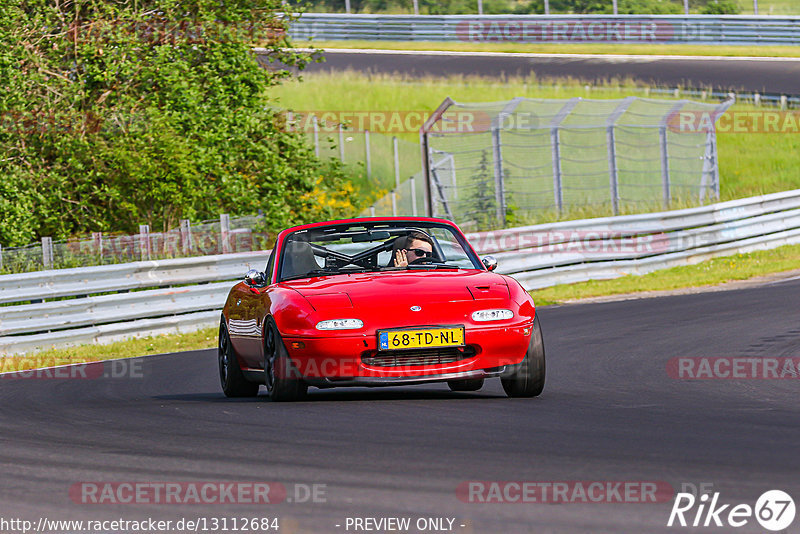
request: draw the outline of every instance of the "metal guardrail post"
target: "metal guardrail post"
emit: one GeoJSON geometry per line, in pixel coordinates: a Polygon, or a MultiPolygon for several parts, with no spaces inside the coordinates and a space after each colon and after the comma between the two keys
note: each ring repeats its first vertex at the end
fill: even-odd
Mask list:
{"type": "Polygon", "coordinates": [[[412,216],[418,216],[417,203],[416,188],[415,181],[415,177],[410,175],[409,181],[412,209],[412,216]]]}
{"type": "Polygon", "coordinates": [[[560,148],[560,125],[581,100],[581,97],[574,97],[569,100],[559,111],[552,120],[550,126],[551,148],[553,173],[554,201],[559,215],[562,211],[563,205],[562,170],[560,148]]]}
{"type": "Polygon", "coordinates": [[[396,190],[391,191],[392,212],[392,216],[397,216],[397,203],[396,190]]]}
{"type": "Polygon", "coordinates": [[[455,220],[447,197],[445,194],[443,186],[437,172],[436,164],[431,166],[431,179],[445,211],[445,215],[448,220],[455,220]]]}
{"type": "Polygon", "coordinates": [[[449,97],[446,98],[424,123],[420,129],[420,146],[421,152],[422,174],[425,181],[425,194],[426,212],[427,216],[434,216],[433,186],[432,181],[429,143],[428,134],[436,122],[440,120],[449,107],[456,103],[449,97]]]}
{"type": "Polygon", "coordinates": [[[399,188],[400,182],[399,154],[398,140],[396,136],[392,136],[393,148],[394,167],[395,179],[395,189],[399,188]]]}
{"type": "Polygon", "coordinates": [[[149,234],[150,232],[149,225],[139,225],[139,232],[140,258],[142,261],[146,260],[150,260],[150,241],[149,234]]]}
{"type": "Polygon", "coordinates": [[[618,216],[619,212],[619,202],[620,198],[619,193],[618,173],[616,151],[615,127],[617,121],[637,97],[626,97],[611,114],[606,121],[608,156],[610,192],[613,214],[618,216]]]}
{"type": "Polygon", "coordinates": [[[519,105],[524,99],[523,97],[516,97],[507,103],[497,116],[492,123],[492,141],[495,187],[496,215],[499,224],[504,228],[506,224],[506,213],[505,180],[503,168],[501,132],[504,126],[504,122],[507,117],[511,116],[519,105]]]}
{"type": "Polygon", "coordinates": [[[669,166],[669,159],[667,139],[667,131],[666,126],[659,126],[659,141],[661,165],[662,191],[662,202],[664,209],[668,209],[671,199],[670,171],[669,166]]]}
{"type": "Polygon", "coordinates": [[[3,267],[3,255],[2,246],[0,243],[0,271],[2,271],[3,267]]]}
{"type": "Polygon", "coordinates": [[[49,237],[42,237],[42,266],[46,269],[53,269],[53,238],[49,237]]]}
{"type": "Polygon", "coordinates": [[[344,128],[341,122],[338,126],[339,144],[340,160],[343,164],[345,161],[344,135],[344,128]]]}
{"type": "Polygon", "coordinates": [[[664,209],[668,209],[671,202],[671,183],[668,146],[667,129],[667,122],[677,116],[683,106],[685,105],[686,101],[680,101],[672,107],[668,113],[662,117],[659,127],[659,139],[661,166],[662,188],[662,200],[664,209]]]}
{"type": "Polygon", "coordinates": [[[505,188],[502,165],[502,154],[500,128],[494,125],[492,127],[492,138],[493,160],[495,191],[496,215],[499,224],[504,227],[506,222],[505,213],[505,196],[504,192],[505,188]]]}
{"type": "Polygon", "coordinates": [[[220,214],[220,232],[221,250],[223,254],[227,254],[231,252],[230,233],[230,218],[228,214],[220,214]]]}
{"type": "Polygon", "coordinates": [[[371,164],[370,141],[370,134],[369,130],[365,130],[364,136],[365,144],[366,168],[367,178],[371,180],[371,164]]]}
{"type": "MultiPolygon", "coordinates": [[[[716,129],[712,127],[706,135],[706,143],[701,181],[701,186],[699,199],[701,203],[705,203],[706,199],[706,190],[710,188],[714,198],[718,200],[720,192],[718,154],[717,150],[716,129]],[[708,184],[709,177],[711,183],[708,184]]],[[[728,110],[735,102],[735,97],[731,94],[727,100],[718,106],[714,112],[712,124],[716,124],[716,119],[728,110]]]]}
{"type": "Polygon", "coordinates": [[[102,232],[92,232],[92,239],[95,250],[102,264],[103,252],[103,241],[102,232]]]}
{"type": "Polygon", "coordinates": [[[313,131],[313,135],[315,151],[315,155],[318,159],[320,155],[319,132],[319,126],[317,117],[313,114],[312,119],[313,131]]]}
{"type": "Polygon", "coordinates": [[[180,230],[181,250],[184,255],[188,255],[191,253],[192,247],[191,225],[189,219],[181,219],[180,222],[180,230]]]}

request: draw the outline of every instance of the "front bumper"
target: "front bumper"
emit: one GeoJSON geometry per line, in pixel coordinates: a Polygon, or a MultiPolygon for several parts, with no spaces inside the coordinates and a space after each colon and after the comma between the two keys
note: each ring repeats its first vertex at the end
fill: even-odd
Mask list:
{"type": "MultiPolygon", "coordinates": [[[[324,337],[286,337],[284,342],[295,367],[309,384],[314,385],[314,379],[321,379],[324,385],[380,385],[405,384],[498,376],[507,367],[519,364],[524,358],[530,339],[532,323],[473,328],[467,327],[465,334],[466,346],[461,357],[452,357],[421,365],[415,364],[420,358],[411,358],[408,365],[403,364],[401,359],[390,366],[375,365],[376,355],[391,355],[394,351],[378,351],[376,332],[329,334],[324,337]]],[[[417,355],[433,349],[419,349],[417,355]]]]}
{"type": "Polygon", "coordinates": [[[507,373],[508,365],[499,368],[450,373],[415,376],[376,377],[322,378],[313,378],[305,377],[304,380],[310,385],[322,388],[340,386],[380,387],[389,386],[410,385],[457,380],[491,378],[500,377],[507,373]]]}

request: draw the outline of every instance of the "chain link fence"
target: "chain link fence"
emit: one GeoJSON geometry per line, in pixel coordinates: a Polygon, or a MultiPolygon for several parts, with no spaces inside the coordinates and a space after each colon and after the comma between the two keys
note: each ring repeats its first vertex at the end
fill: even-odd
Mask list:
{"type": "Polygon", "coordinates": [[[632,97],[616,100],[593,100],[577,98],[562,100],[516,98],[507,102],[468,104],[446,100],[423,135],[423,144],[428,155],[428,211],[433,215],[451,219],[469,228],[491,228],[567,215],[578,216],[628,213],[700,204],[719,198],[719,179],[714,122],[734,101],[710,104],[685,100],[671,101],[632,97]]]}
{"type": "Polygon", "coordinates": [[[369,215],[371,211],[378,211],[383,215],[424,213],[425,208],[420,171],[421,152],[418,141],[412,142],[408,138],[418,139],[420,126],[426,117],[425,112],[389,111],[321,111],[287,112],[287,122],[290,128],[304,132],[318,157],[339,159],[348,170],[352,180],[370,202],[376,202],[371,209],[367,209],[364,214],[369,215]],[[411,195],[418,188],[420,192],[411,195]],[[393,205],[392,194],[396,197],[393,205]],[[376,127],[377,131],[367,126],[376,127]]]}
{"type": "Polygon", "coordinates": [[[264,250],[269,246],[269,236],[265,230],[266,221],[264,216],[230,217],[224,213],[217,219],[192,224],[187,220],[182,220],[179,227],[163,232],[151,232],[147,225],[140,225],[139,233],[130,235],[94,233],[63,240],[53,240],[48,237],[42,238],[41,242],[18,247],[0,249],[0,275],[50,269],[58,269],[174,258],[264,250]]]}

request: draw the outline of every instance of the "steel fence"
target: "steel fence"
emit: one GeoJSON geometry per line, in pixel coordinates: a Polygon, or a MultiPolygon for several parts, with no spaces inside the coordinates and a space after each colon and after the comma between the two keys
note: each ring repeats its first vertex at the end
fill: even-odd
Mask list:
{"type": "Polygon", "coordinates": [[[394,15],[305,13],[291,25],[289,33],[296,40],[442,41],[449,42],[561,43],[645,43],[729,45],[800,45],[800,17],[689,15],[442,15],[394,15]]]}
{"type": "Polygon", "coordinates": [[[398,189],[401,183],[420,173],[420,153],[418,144],[391,134],[409,132],[409,126],[416,126],[411,132],[416,133],[424,117],[420,112],[419,124],[408,120],[409,113],[397,111],[335,110],[305,110],[301,111],[285,111],[288,127],[294,131],[303,132],[319,157],[339,160],[350,170],[353,181],[360,184],[365,197],[373,199],[398,189]],[[383,130],[371,130],[369,126],[383,126],[383,130]]]}
{"type": "Polygon", "coordinates": [[[43,237],[40,242],[17,247],[0,248],[0,273],[21,273],[33,271],[125,263],[136,261],[213,255],[262,250],[268,247],[269,239],[263,216],[230,217],[223,213],[219,219],[195,223],[183,219],[178,227],[162,232],[153,232],[148,225],[140,225],[138,234],[107,234],[96,232],[63,240],[54,240],[49,237],[43,237]]]}
{"type": "MultiPolygon", "coordinates": [[[[263,269],[268,259],[268,251],[38,272],[0,276],[0,327],[0,354],[12,354],[68,345],[106,342],[132,337],[190,330],[218,324],[220,309],[233,282],[250,268],[263,269]]],[[[559,284],[645,273],[673,266],[691,264],[714,257],[800,243],[800,189],[684,210],[563,222],[468,234],[468,239],[480,254],[494,254],[499,262],[498,272],[515,276],[528,290],[559,284]]]]}
{"type": "Polygon", "coordinates": [[[592,213],[639,212],[655,208],[699,204],[719,198],[719,179],[714,121],[734,102],[729,100],[721,104],[706,104],[686,100],[668,101],[631,97],[615,100],[576,99],[552,100],[516,98],[507,102],[476,104],[457,103],[448,98],[432,116],[421,134],[423,150],[428,156],[423,163],[429,213],[453,220],[469,228],[505,227],[508,221],[530,220],[542,215],[588,210],[592,213]],[[681,129],[681,120],[685,117],[704,117],[709,128],[687,130],[681,129]]]}

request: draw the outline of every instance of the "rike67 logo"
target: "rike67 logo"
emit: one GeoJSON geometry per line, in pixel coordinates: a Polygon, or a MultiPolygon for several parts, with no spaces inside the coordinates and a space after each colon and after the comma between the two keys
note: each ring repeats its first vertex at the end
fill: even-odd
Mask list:
{"type": "Polygon", "coordinates": [[[719,502],[720,492],[715,492],[710,498],[708,494],[703,494],[698,497],[691,493],[677,493],[668,521],[666,526],[697,527],[732,527],[737,528],[747,525],[753,518],[766,530],[777,532],[788,528],[794,520],[796,511],[792,497],[782,490],[768,490],[760,496],[753,507],[748,504],[723,504],[719,502]]]}

